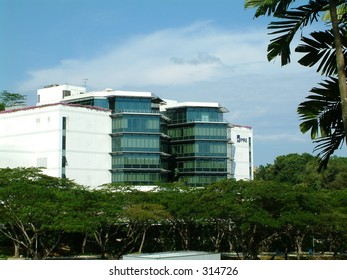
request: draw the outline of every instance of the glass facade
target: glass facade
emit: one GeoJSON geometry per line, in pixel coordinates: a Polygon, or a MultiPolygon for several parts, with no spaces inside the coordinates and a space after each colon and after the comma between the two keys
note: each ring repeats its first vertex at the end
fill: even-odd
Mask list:
{"type": "Polygon", "coordinates": [[[171,123],[174,124],[186,123],[193,122],[223,122],[223,115],[221,111],[217,108],[199,107],[185,107],[181,108],[177,108],[173,110],[171,109],[167,112],[167,116],[171,119],[171,123]]]}
{"type": "Polygon", "coordinates": [[[112,152],[155,152],[160,153],[160,135],[142,134],[134,134],[130,133],[128,134],[115,134],[112,138],[112,152]]]}
{"type": "Polygon", "coordinates": [[[112,183],[123,183],[131,185],[152,185],[162,181],[167,181],[169,172],[169,156],[168,152],[169,148],[169,137],[165,134],[166,120],[164,121],[159,111],[160,103],[162,100],[152,95],[144,97],[125,96],[109,93],[104,97],[83,97],[79,99],[68,101],[69,103],[100,107],[112,110],[112,125],[110,132],[112,146],[110,147],[111,163],[112,183]]]}
{"type": "Polygon", "coordinates": [[[228,139],[227,132],[227,123],[223,121],[223,112],[221,108],[213,107],[178,107],[176,108],[168,108],[166,114],[170,121],[168,125],[168,134],[171,138],[170,147],[170,152],[173,158],[176,180],[184,180],[188,185],[195,186],[200,186],[215,182],[227,178],[227,159],[228,161],[227,150],[228,139]]]}
{"type": "Polygon", "coordinates": [[[109,109],[109,103],[107,99],[105,98],[100,98],[90,97],[88,98],[84,98],[72,101],[69,101],[70,104],[78,104],[88,106],[92,106],[99,107],[107,109],[109,109]]]}
{"type": "Polygon", "coordinates": [[[120,114],[122,115],[117,115],[113,117],[112,124],[112,133],[127,132],[138,132],[157,133],[160,126],[160,118],[156,115],[142,115],[120,114]]]}
{"type": "Polygon", "coordinates": [[[205,107],[194,106],[168,107],[163,115],[159,110],[161,100],[153,95],[145,97],[123,96],[109,94],[104,97],[86,97],[69,102],[86,105],[102,107],[111,110],[112,126],[109,130],[112,144],[110,148],[112,183],[123,183],[131,185],[151,185],[172,180],[184,180],[189,186],[202,186],[223,179],[227,179],[228,143],[227,127],[228,123],[223,120],[223,109],[217,106],[205,107]]]}
{"type": "Polygon", "coordinates": [[[161,181],[167,181],[168,169],[167,159],[168,155],[162,150],[167,144],[167,137],[161,132],[162,123],[161,116],[159,112],[159,99],[155,99],[151,97],[146,98],[130,97],[123,96],[119,97],[113,97],[109,98],[109,107],[112,111],[112,150],[111,154],[112,158],[112,183],[124,183],[132,185],[151,185],[156,184],[161,181]]]}
{"type": "Polygon", "coordinates": [[[151,99],[147,98],[124,97],[123,97],[118,97],[114,99],[115,103],[115,112],[129,112],[146,113],[150,113],[152,112],[151,107],[151,99]]]}

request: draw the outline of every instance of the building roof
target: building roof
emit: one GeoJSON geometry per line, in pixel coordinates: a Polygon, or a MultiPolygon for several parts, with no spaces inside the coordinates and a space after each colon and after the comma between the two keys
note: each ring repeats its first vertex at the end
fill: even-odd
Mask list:
{"type": "Polygon", "coordinates": [[[252,126],[239,125],[230,123],[229,126],[229,127],[234,128],[235,127],[240,128],[244,128],[252,130],[252,126]]]}
{"type": "Polygon", "coordinates": [[[87,92],[79,95],[75,95],[64,97],[63,101],[71,101],[76,99],[92,97],[103,97],[107,98],[112,97],[133,97],[146,98],[150,98],[157,101],[158,102],[162,102],[164,101],[157,96],[150,92],[134,91],[129,91],[113,90],[109,88],[106,89],[97,91],[95,91],[87,92]]]}
{"type": "Polygon", "coordinates": [[[186,107],[199,107],[214,108],[218,108],[222,113],[226,113],[229,112],[226,108],[222,106],[218,103],[212,102],[179,102],[171,100],[165,100],[167,104],[168,105],[161,106],[165,109],[181,108],[186,107]]]}
{"type": "Polygon", "coordinates": [[[83,108],[100,111],[109,112],[111,111],[108,109],[103,108],[94,106],[83,105],[77,104],[71,104],[63,103],[59,102],[59,103],[46,104],[37,106],[30,106],[13,109],[12,110],[8,110],[0,111],[0,114],[14,113],[15,112],[32,110],[41,108],[50,107],[59,106],[59,105],[67,107],[74,107],[83,108]]]}

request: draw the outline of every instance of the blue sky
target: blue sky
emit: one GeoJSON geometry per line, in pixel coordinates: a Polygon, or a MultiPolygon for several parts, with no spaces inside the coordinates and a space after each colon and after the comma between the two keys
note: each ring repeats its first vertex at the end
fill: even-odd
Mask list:
{"type": "MultiPolygon", "coordinates": [[[[27,95],[29,103],[34,104],[37,89],[49,84],[62,84],[83,85],[86,78],[88,90],[108,88],[123,90],[133,90],[150,91],[162,98],[186,101],[218,102],[230,111],[224,118],[234,124],[252,126],[254,134],[254,160],[256,165],[271,163],[277,156],[292,153],[312,152],[314,147],[309,136],[301,134],[296,109],[298,104],[303,101],[308,91],[322,79],[313,69],[304,68],[296,63],[298,56],[293,52],[292,64],[281,68],[278,62],[267,62],[266,51],[269,38],[266,27],[271,18],[253,19],[254,10],[244,10],[243,0],[59,0],[0,0],[0,37],[1,43],[0,62],[0,89],[27,95]]],[[[338,155],[346,156],[345,148],[338,155]]]]}

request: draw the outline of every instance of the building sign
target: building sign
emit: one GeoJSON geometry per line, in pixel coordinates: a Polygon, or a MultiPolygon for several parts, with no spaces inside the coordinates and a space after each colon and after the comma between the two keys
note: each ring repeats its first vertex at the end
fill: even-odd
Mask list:
{"type": "Polygon", "coordinates": [[[247,138],[243,137],[242,137],[239,135],[237,135],[237,143],[247,143],[247,138]]]}

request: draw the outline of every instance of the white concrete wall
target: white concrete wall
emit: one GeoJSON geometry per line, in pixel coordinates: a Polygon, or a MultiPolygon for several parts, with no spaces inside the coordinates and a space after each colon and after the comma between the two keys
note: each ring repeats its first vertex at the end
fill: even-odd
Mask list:
{"type": "Polygon", "coordinates": [[[231,169],[234,173],[233,175],[236,180],[253,180],[253,131],[251,127],[245,126],[233,126],[230,130],[230,137],[232,142],[234,157],[232,163],[231,169]]]}
{"type": "Polygon", "coordinates": [[[86,92],[86,88],[82,87],[75,86],[69,85],[54,85],[40,89],[37,90],[37,106],[41,105],[57,103],[62,101],[63,99],[63,90],[67,90],[71,92],[71,96],[77,96],[86,92]]]}
{"type": "Polygon", "coordinates": [[[66,168],[66,176],[80,184],[93,187],[112,181],[109,170],[111,167],[111,161],[109,152],[111,151],[111,139],[109,135],[111,128],[111,119],[108,111],[104,111],[84,108],[61,105],[53,105],[20,110],[12,112],[0,113],[0,164],[0,168],[11,167],[45,167],[44,173],[51,176],[60,177],[62,173],[61,161],[62,155],[62,118],[66,117],[67,121],[66,136],[66,157],[68,161],[66,168]]]}
{"type": "Polygon", "coordinates": [[[18,166],[27,167],[33,166],[37,167],[37,160],[45,157],[47,164],[45,173],[52,176],[58,176],[61,174],[59,157],[60,153],[60,120],[58,111],[53,111],[52,107],[37,109],[25,109],[13,112],[5,113],[0,114],[0,126],[3,128],[0,132],[0,167],[14,167],[18,166]]]}
{"type": "Polygon", "coordinates": [[[110,112],[105,112],[88,109],[74,108],[70,107],[65,109],[65,116],[67,116],[66,139],[66,160],[67,158],[66,175],[69,178],[74,178],[81,184],[94,187],[102,184],[111,182],[111,174],[109,170],[111,169],[111,139],[110,135],[112,124],[109,116],[110,112]]]}

